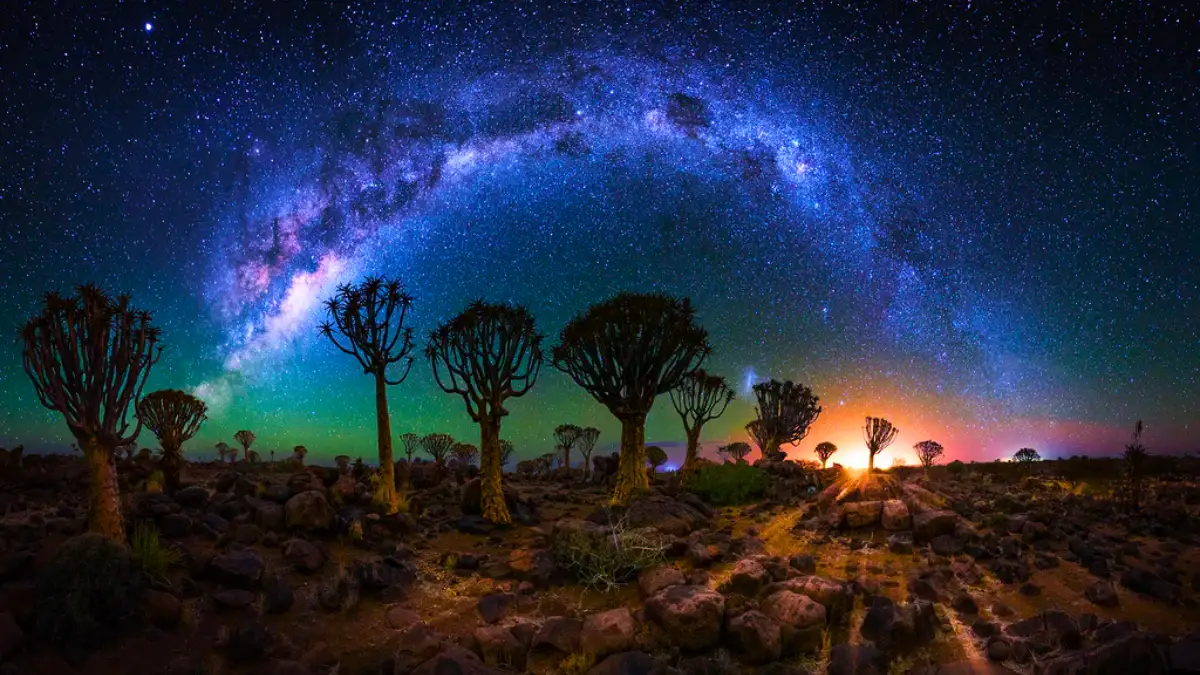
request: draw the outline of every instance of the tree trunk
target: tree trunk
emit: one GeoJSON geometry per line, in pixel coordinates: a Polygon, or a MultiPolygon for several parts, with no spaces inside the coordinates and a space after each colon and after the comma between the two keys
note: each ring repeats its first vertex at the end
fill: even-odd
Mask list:
{"type": "Polygon", "coordinates": [[[875,453],[869,450],[869,461],[868,472],[873,472],[874,468],[874,463],[875,453]]]}
{"type": "Polygon", "coordinates": [[[584,461],[583,464],[583,468],[584,476],[585,480],[591,477],[591,453],[584,454],[581,452],[584,461]]]}
{"type": "Polygon", "coordinates": [[[384,509],[386,513],[395,513],[398,507],[395,489],[395,479],[391,440],[390,419],[387,402],[386,384],[383,373],[375,373],[375,382],[378,447],[380,478],[376,491],[375,498],[376,504],[384,509]]]}
{"type": "Polygon", "coordinates": [[[80,439],[79,443],[89,468],[91,484],[90,489],[89,530],[105,537],[123,546],[127,546],[123,517],[121,511],[118,484],[116,470],[112,455],[112,449],[104,447],[96,438],[80,439]]]}
{"type": "Polygon", "coordinates": [[[568,469],[568,474],[569,476],[570,463],[571,445],[566,445],[565,443],[563,450],[563,467],[568,469]]]}
{"type": "Polygon", "coordinates": [[[165,486],[165,490],[167,494],[174,494],[180,489],[180,476],[182,464],[181,448],[171,445],[164,444],[162,458],[160,462],[160,467],[163,474],[165,486]]]}
{"type": "Polygon", "coordinates": [[[697,459],[699,439],[701,427],[698,425],[694,428],[686,430],[687,450],[684,462],[680,472],[686,472],[693,469],[697,459]]]}
{"type": "Polygon", "coordinates": [[[499,420],[484,419],[480,424],[481,430],[481,501],[483,518],[495,524],[510,524],[511,519],[504,497],[502,479],[502,467],[500,459],[500,427],[499,420]]]}
{"type": "Polygon", "coordinates": [[[826,469],[828,458],[822,458],[822,461],[821,466],[822,470],[826,469]]]}
{"type": "Polygon", "coordinates": [[[640,416],[621,419],[622,426],[621,447],[616,485],[611,503],[618,506],[626,506],[634,494],[648,489],[649,483],[647,474],[644,444],[644,432],[645,416],[640,416]]]}

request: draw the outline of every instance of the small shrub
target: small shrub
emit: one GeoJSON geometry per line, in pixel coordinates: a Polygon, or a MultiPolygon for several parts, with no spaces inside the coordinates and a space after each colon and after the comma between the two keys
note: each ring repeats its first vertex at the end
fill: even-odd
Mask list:
{"type": "Polygon", "coordinates": [[[965,464],[960,460],[955,460],[946,465],[947,470],[950,475],[955,476],[959,476],[965,473],[967,468],[965,464]]]}
{"type": "Polygon", "coordinates": [[[769,480],[767,473],[761,469],[747,464],[721,464],[717,465],[702,466],[692,475],[688,485],[690,490],[709,503],[718,506],[743,504],[762,497],[766,491],[769,480]]]}
{"type": "Polygon", "coordinates": [[[144,589],[144,577],[139,571],[129,550],[97,534],[87,533],[66,541],[37,579],[36,633],[46,641],[59,644],[76,644],[86,648],[98,647],[105,641],[116,637],[132,626],[140,623],[142,616],[141,594],[144,589]]]}
{"type": "Polygon", "coordinates": [[[152,580],[165,580],[168,569],[172,566],[181,563],[181,556],[177,551],[162,544],[158,530],[150,523],[141,520],[135,527],[131,541],[131,556],[136,567],[152,580]]]}
{"type": "Polygon", "coordinates": [[[557,565],[571,573],[585,587],[608,591],[633,579],[641,569],[660,563],[664,560],[668,541],[654,528],[630,528],[623,518],[606,527],[581,528],[558,533],[553,540],[552,549],[557,565]]]}

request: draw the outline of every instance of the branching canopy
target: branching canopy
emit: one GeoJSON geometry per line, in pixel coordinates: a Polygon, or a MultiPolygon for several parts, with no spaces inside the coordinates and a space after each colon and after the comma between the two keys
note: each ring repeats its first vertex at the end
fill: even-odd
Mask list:
{"type": "Polygon", "coordinates": [[[453,438],[449,434],[441,433],[432,433],[423,437],[421,441],[421,446],[424,451],[439,464],[444,462],[455,442],[453,438]]]}
{"type": "Polygon", "coordinates": [[[357,285],[346,284],[339,287],[334,297],[325,302],[329,319],[321,325],[320,331],[331,340],[339,350],[356,358],[365,373],[382,376],[388,385],[401,384],[412,367],[413,330],[405,324],[412,300],[399,280],[369,277],[357,285]],[[398,375],[388,377],[388,366],[404,362],[398,375]]]}
{"type": "Polygon", "coordinates": [[[728,386],[724,377],[712,375],[700,368],[683,376],[678,387],[669,391],[673,406],[682,419],[686,430],[691,431],[722,415],[734,397],[734,391],[728,386]]]}
{"type": "Polygon", "coordinates": [[[899,432],[898,428],[894,427],[887,419],[867,417],[863,430],[864,440],[872,458],[892,443],[899,432]]]}
{"type": "Polygon", "coordinates": [[[207,407],[205,403],[197,398],[180,390],[158,390],[147,395],[137,404],[137,414],[143,425],[157,437],[164,450],[178,450],[183,443],[195,436],[206,417],[207,407]]]}
{"type": "Polygon", "coordinates": [[[939,457],[944,454],[944,447],[939,443],[932,440],[926,440],[918,443],[913,446],[919,460],[923,466],[927,468],[933,465],[939,457]]]}
{"type": "Polygon", "coordinates": [[[836,445],[830,442],[823,442],[818,444],[814,450],[817,455],[823,464],[827,462],[832,455],[836,453],[838,449],[836,445]]]}
{"type": "Polygon", "coordinates": [[[1013,459],[1018,462],[1023,463],[1029,463],[1039,461],[1041,458],[1038,452],[1032,448],[1022,448],[1014,454],[1013,459]]]}
{"type": "Polygon", "coordinates": [[[823,410],[818,404],[819,399],[808,386],[790,381],[771,380],[755,384],[753,388],[757,400],[756,413],[764,428],[764,432],[770,440],[770,447],[763,447],[763,451],[776,449],[780,446],[794,444],[806,437],[812,424],[823,410]]]}

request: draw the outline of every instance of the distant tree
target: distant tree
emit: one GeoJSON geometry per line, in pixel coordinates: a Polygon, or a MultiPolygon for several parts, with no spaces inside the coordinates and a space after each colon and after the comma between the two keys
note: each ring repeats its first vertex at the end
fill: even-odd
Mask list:
{"type": "Polygon", "coordinates": [[[936,463],[936,460],[944,454],[944,447],[939,443],[932,440],[926,440],[917,443],[913,447],[919,460],[924,468],[928,469],[936,463]]]}
{"type": "Polygon", "coordinates": [[[668,461],[668,457],[665,451],[661,447],[652,445],[646,446],[645,450],[648,464],[651,468],[651,473],[656,473],[659,466],[663,465],[668,461]]]}
{"type": "Polygon", "coordinates": [[[524,307],[478,301],[448,322],[431,332],[426,349],[437,383],[444,391],[460,395],[471,418],[479,425],[481,436],[481,497],[483,517],[494,524],[509,524],[511,520],[503,493],[499,443],[502,418],[510,413],[504,405],[508,399],[521,397],[530,391],[536,382],[543,359],[541,346],[542,336],[537,333],[533,315],[524,307]]]}
{"type": "Polygon", "coordinates": [[[836,445],[830,442],[822,442],[817,445],[814,451],[817,455],[821,462],[821,468],[825,469],[828,461],[832,455],[836,453],[838,449],[836,445]]]}
{"type": "Polygon", "coordinates": [[[274,449],[270,450],[271,463],[275,463],[275,457],[276,451],[277,450],[274,449]]]}
{"type": "Polygon", "coordinates": [[[258,463],[260,460],[260,456],[258,452],[254,450],[249,450],[247,453],[247,461],[251,463],[258,463]]]}
{"type": "Polygon", "coordinates": [[[1038,452],[1032,448],[1020,448],[1013,456],[1013,460],[1020,463],[1032,463],[1040,460],[1041,458],[1038,452]]]}
{"type": "Polygon", "coordinates": [[[292,458],[294,462],[300,465],[304,464],[308,452],[306,447],[302,445],[296,445],[293,449],[293,454],[292,458]]]}
{"type": "Polygon", "coordinates": [[[571,450],[578,442],[582,430],[579,426],[572,424],[563,424],[555,427],[554,434],[557,442],[556,447],[562,454],[562,462],[564,467],[570,467],[570,458],[571,450]]]}
{"type": "Polygon", "coordinates": [[[459,464],[463,466],[469,466],[474,464],[479,455],[479,450],[475,445],[467,443],[458,442],[452,446],[450,454],[453,459],[459,464]]]}
{"type": "Polygon", "coordinates": [[[500,461],[501,467],[506,466],[512,459],[515,453],[515,448],[512,442],[507,440],[501,439],[500,442],[500,461]]]}
{"type": "Polygon", "coordinates": [[[717,455],[721,460],[722,463],[727,463],[729,458],[729,445],[718,445],[715,451],[717,455]]]}
{"type": "Polygon", "coordinates": [[[222,441],[215,444],[215,449],[217,450],[220,461],[224,462],[227,456],[231,461],[237,456],[237,450],[226,443],[222,441]]]}
{"type": "Polygon", "coordinates": [[[587,427],[582,429],[577,440],[577,445],[583,458],[584,469],[584,476],[590,476],[591,472],[591,457],[600,434],[600,430],[593,427],[587,427]]]}
{"type": "Polygon", "coordinates": [[[180,390],[159,390],[149,394],[137,404],[137,414],[143,426],[151,431],[159,441],[162,451],[161,469],[167,494],[174,494],[180,488],[180,474],[183,463],[182,444],[195,436],[206,417],[207,408],[204,402],[180,390]]]}
{"type": "Polygon", "coordinates": [[[1123,457],[1130,487],[1130,501],[1134,509],[1141,508],[1142,482],[1148,452],[1141,439],[1144,431],[1144,423],[1139,419],[1135,425],[1134,431],[1131,438],[1131,442],[1125,446],[1123,457]]]}
{"type": "Polygon", "coordinates": [[[448,455],[455,442],[453,438],[448,434],[442,433],[432,433],[422,437],[421,443],[421,447],[434,461],[437,466],[443,466],[448,455]]]}
{"type": "Polygon", "coordinates": [[[133,309],[127,295],[112,299],[94,285],[80,286],[76,296],[67,298],[53,292],[46,295],[42,313],[29,319],[20,329],[24,370],[32,381],[40,404],[62,415],[86,458],[90,474],[89,529],[125,547],[125,536],[114,456],[115,449],[135,440],[141,428],[140,418],[130,432],[129,411],[138,404],[147,376],[160,357],[159,329],[152,326],[150,313],[133,309]]]}
{"type": "Polygon", "coordinates": [[[948,472],[953,476],[958,476],[964,473],[967,469],[966,464],[959,460],[954,460],[947,465],[948,472]]]}
{"type": "Polygon", "coordinates": [[[745,462],[745,458],[751,451],[751,447],[748,443],[742,442],[735,442],[725,446],[726,454],[734,459],[734,461],[740,464],[745,462]]]}
{"type": "Polygon", "coordinates": [[[891,463],[891,468],[901,468],[907,466],[907,461],[904,457],[900,456],[894,456],[891,463]]]}
{"type": "Polygon", "coordinates": [[[376,504],[389,513],[397,512],[400,505],[396,495],[391,430],[387,399],[387,387],[401,384],[411,370],[413,345],[412,328],[405,325],[412,300],[399,280],[369,277],[357,285],[342,285],[325,304],[329,318],[319,329],[339,350],[356,358],[365,373],[374,376],[380,481],[375,493],[376,504]],[[334,335],[338,334],[344,338],[344,343],[334,335]]]}
{"type": "Polygon", "coordinates": [[[753,388],[757,402],[756,410],[761,436],[766,445],[760,449],[765,457],[776,451],[783,445],[793,445],[806,437],[812,424],[822,412],[818,397],[806,386],[790,381],[771,380],[755,384],[753,388]]]}
{"type": "Polygon", "coordinates": [[[404,449],[405,454],[408,464],[412,464],[413,455],[421,448],[421,437],[417,434],[411,432],[403,434],[399,437],[404,449]]]}
{"type": "Polygon", "coordinates": [[[754,442],[763,458],[767,458],[767,454],[773,445],[772,435],[766,425],[761,419],[756,419],[749,422],[745,427],[745,429],[750,437],[754,442]]]}
{"type": "Polygon", "coordinates": [[[553,349],[554,366],[567,374],[615,416],[622,424],[620,463],[612,501],[613,505],[626,505],[634,493],[648,489],[644,445],[645,421],[656,397],[677,387],[684,376],[696,370],[711,350],[706,331],[696,323],[694,310],[690,302],[659,294],[622,293],[591,307],[570,321],[560,332],[559,343],[553,349]]]}
{"type": "Polygon", "coordinates": [[[340,473],[345,474],[350,473],[351,459],[348,455],[339,455],[334,458],[335,463],[340,473]]]}
{"type": "Polygon", "coordinates": [[[887,419],[867,417],[863,432],[864,439],[869,452],[869,471],[873,471],[875,458],[882,450],[891,445],[900,430],[893,426],[887,419]]]}
{"type": "Polygon", "coordinates": [[[235,433],[234,438],[242,447],[245,459],[249,460],[249,453],[251,445],[255,442],[256,436],[252,431],[246,430],[241,430],[235,433]]]}
{"type": "Polygon", "coordinates": [[[734,392],[727,384],[723,377],[709,374],[700,368],[693,372],[683,376],[678,386],[669,392],[670,398],[676,411],[680,416],[684,425],[687,442],[687,451],[681,471],[690,471],[694,466],[697,456],[702,427],[708,422],[719,417],[723,414],[734,397],[734,392]]]}

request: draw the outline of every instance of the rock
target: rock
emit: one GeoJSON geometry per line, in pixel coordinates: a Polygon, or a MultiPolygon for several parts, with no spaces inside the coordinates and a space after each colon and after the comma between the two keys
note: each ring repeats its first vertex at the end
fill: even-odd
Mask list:
{"type": "Polygon", "coordinates": [[[312,669],[307,665],[299,661],[291,660],[278,660],[271,663],[266,672],[270,675],[312,675],[312,669]]]}
{"type": "Polygon", "coordinates": [[[246,664],[264,659],[275,642],[274,636],[262,621],[250,620],[230,629],[225,646],[226,652],[230,660],[236,664],[246,664]]]}
{"type": "Polygon", "coordinates": [[[746,663],[750,665],[762,665],[779,660],[782,654],[782,632],[779,623],[761,612],[753,610],[744,613],[730,620],[728,630],[733,645],[743,656],[746,663]]]}
{"type": "Polygon", "coordinates": [[[658,623],[673,643],[685,650],[699,651],[716,645],[720,639],[725,607],[725,598],[715,591],[699,586],[670,586],[648,599],[645,605],[647,616],[658,623]]]}
{"type": "Polygon", "coordinates": [[[954,609],[960,613],[974,615],[979,613],[978,605],[973,597],[969,593],[961,592],[954,597],[953,604],[954,609]]]}
{"type": "Polygon", "coordinates": [[[285,525],[285,507],[280,504],[266,500],[246,496],[245,501],[251,521],[267,532],[282,530],[285,525]]]}
{"type": "Polygon", "coordinates": [[[1097,581],[1085,589],[1085,597],[1090,601],[1098,606],[1111,608],[1119,606],[1119,599],[1115,589],[1109,581],[1097,581]]]}
{"type": "Polygon", "coordinates": [[[17,623],[12,613],[6,611],[0,614],[0,664],[8,661],[23,645],[25,638],[24,632],[17,623]]]}
{"type": "Polygon", "coordinates": [[[284,506],[286,527],[314,531],[327,530],[334,521],[334,512],[323,494],[315,490],[310,490],[293,495],[284,506]]]}
{"type": "Polygon", "coordinates": [[[847,585],[835,580],[817,576],[802,576],[769,586],[763,593],[769,595],[776,590],[788,590],[809,598],[823,606],[830,621],[836,621],[851,609],[853,594],[847,585]]]}
{"type": "Polygon", "coordinates": [[[888,537],[888,547],[890,552],[901,555],[909,554],[913,552],[913,544],[912,537],[907,534],[896,534],[888,537]]]}
{"type": "Polygon", "coordinates": [[[511,607],[515,604],[516,596],[510,593],[491,593],[480,598],[477,605],[478,612],[486,624],[496,624],[508,614],[511,607]]]}
{"type": "Polygon", "coordinates": [[[888,671],[888,664],[886,655],[869,645],[852,645],[848,643],[844,643],[835,646],[831,649],[828,667],[826,671],[827,675],[886,675],[888,671]]]}
{"type": "Polygon", "coordinates": [[[1168,654],[1173,673],[1200,673],[1200,640],[1195,637],[1186,637],[1170,645],[1168,654]]]}
{"type": "Polygon", "coordinates": [[[842,522],[845,527],[854,528],[871,527],[879,523],[881,517],[883,505],[883,501],[848,502],[842,506],[842,522]]]}
{"type": "Polygon", "coordinates": [[[448,645],[443,650],[419,665],[411,671],[410,675],[503,675],[503,671],[486,665],[472,652],[455,645],[448,645]]]}
{"type": "Polygon", "coordinates": [[[215,604],[219,607],[225,609],[240,609],[248,607],[255,601],[256,597],[255,593],[246,590],[226,588],[228,589],[220,589],[213,593],[212,598],[215,604]]]}
{"type": "Polygon", "coordinates": [[[512,576],[520,581],[528,581],[541,586],[548,585],[557,575],[558,569],[551,551],[547,549],[517,549],[510,553],[508,563],[512,576]]]}
{"type": "Polygon", "coordinates": [[[638,577],[638,587],[640,596],[644,599],[649,597],[670,586],[683,585],[686,580],[682,571],[675,567],[663,565],[642,570],[638,577]]]}
{"type": "Polygon", "coordinates": [[[760,563],[752,559],[742,559],[736,563],[729,579],[720,590],[725,593],[736,593],[752,597],[770,580],[770,576],[760,563]]]}
{"type": "MultiPolygon", "coordinates": [[[[143,595],[143,600],[147,619],[154,625],[160,628],[170,630],[178,626],[182,616],[182,605],[177,597],[169,593],[156,590],[146,590],[143,595]]],[[[0,661],[3,661],[3,650],[0,646],[0,661]]],[[[0,634],[4,630],[0,628],[0,634]]]]}
{"type": "Polygon", "coordinates": [[[1010,657],[1012,652],[1009,642],[1003,639],[993,639],[988,643],[987,650],[987,656],[989,660],[999,662],[1007,661],[1010,657]]]}
{"type": "Polygon", "coordinates": [[[351,568],[352,576],[362,588],[369,591],[380,591],[394,587],[408,589],[417,579],[417,570],[414,563],[409,560],[401,560],[394,557],[387,557],[379,560],[367,561],[358,561],[351,568]]]}
{"type": "Polygon", "coordinates": [[[1147,633],[1133,632],[1113,641],[1099,644],[1086,652],[1063,655],[1049,660],[1041,664],[1041,672],[1049,674],[1084,673],[1137,673],[1141,675],[1166,675],[1169,670],[1153,636],[1147,633]]]}
{"type": "Polygon", "coordinates": [[[814,556],[806,555],[793,555],[789,560],[789,566],[802,574],[814,574],[816,570],[816,560],[814,556]]]}
{"type": "Polygon", "coordinates": [[[690,542],[686,551],[686,556],[689,562],[695,567],[700,568],[704,568],[709,566],[721,559],[723,553],[720,547],[714,544],[707,544],[701,541],[698,540],[690,542]]]}
{"type": "Polygon", "coordinates": [[[164,538],[169,539],[177,539],[186,537],[192,532],[192,521],[187,515],[180,513],[170,513],[158,519],[157,524],[160,535],[164,538]]]}
{"type": "Polygon", "coordinates": [[[914,540],[919,543],[931,541],[937,536],[954,534],[958,516],[953,511],[939,510],[918,513],[913,516],[913,532],[914,540]]]}
{"type": "Polygon", "coordinates": [[[422,623],[420,616],[414,611],[399,606],[395,606],[387,610],[385,616],[385,620],[392,629],[399,630],[405,630],[422,623]]]}
{"type": "Polygon", "coordinates": [[[207,506],[210,498],[209,492],[204,487],[197,485],[191,485],[184,488],[175,493],[174,498],[176,502],[184,508],[202,510],[207,506]]]}
{"type": "Polygon", "coordinates": [[[291,586],[285,579],[273,574],[267,574],[264,578],[262,583],[263,597],[263,611],[268,614],[281,614],[286,612],[294,605],[294,594],[291,586]]]}
{"type": "Polygon", "coordinates": [[[931,602],[920,600],[902,605],[897,605],[886,596],[874,596],[868,609],[865,614],[860,630],[862,637],[873,642],[878,649],[891,656],[911,652],[931,642],[936,636],[938,621],[931,602]]]}
{"type": "Polygon", "coordinates": [[[208,573],[211,578],[223,585],[234,589],[255,590],[259,587],[265,569],[265,565],[261,557],[253,551],[248,549],[243,549],[217,555],[213,557],[208,566],[208,573]]]}
{"type": "Polygon", "coordinates": [[[527,650],[524,644],[514,636],[508,628],[497,626],[483,626],[475,629],[473,636],[476,650],[486,665],[524,671],[527,650]]]}
{"type": "Polygon", "coordinates": [[[620,608],[588,615],[583,621],[580,637],[580,648],[584,653],[593,655],[598,658],[610,654],[632,650],[636,645],[634,620],[628,608],[620,608]]]}
{"type": "Polygon", "coordinates": [[[931,548],[935,554],[949,557],[963,552],[963,542],[959,539],[951,535],[939,535],[931,540],[931,548]]]}
{"type": "Polygon", "coordinates": [[[896,499],[883,501],[881,516],[881,523],[884,529],[896,531],[897,530],[906,530],[910,528],[912,524],[912,519],[908,507],[903,501],[896,499]]]}
{"type": "Polygon", "coordinates": [[[262,531],[260,527],[252,523],[241,523],[234,529],[232,537],[236,542],[246,545],[251,545],[258,542],[262,536],[262,531]]]}
{"type": "Polygon", "coordinates": [[[577,653],[580,647],[583,623],[579,620],[563,617],[551,617],[544,622],[534,636],[531,642],[531,649],[551,648],[565,654],[577,653]]]}
{"type": "Polygon", "coordinates": [[[305,573],[313,573],[319,570],[326,562],[326,555],[322,550],[312,543],[303,539],[295,538],[284,542],[282,546],[283,557],[295,570],[305,573]]]}
{"type": "Polygon", "coordinates": [[[630,651],[610,655],[594,667],[587,671],[586,675],[657,675],[663,671],[662,667],[651,655],[638,651],[630,651]]]}
{"type": "MultiPolygon", "coordinates": [[[[666,535],[684,537],[696,530],[702,529],[708,525],[709,517],[688,500],[670,498],[658,495],[651,495],[631,502],[625,513],[627,525],[634,528],[651,527],[666,535]]],[[[600,510],[588,516],[587,520],[603,525],[609,524],[610,513],[606,510],[600,510]]]]}

